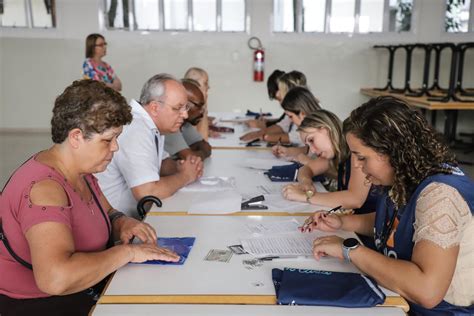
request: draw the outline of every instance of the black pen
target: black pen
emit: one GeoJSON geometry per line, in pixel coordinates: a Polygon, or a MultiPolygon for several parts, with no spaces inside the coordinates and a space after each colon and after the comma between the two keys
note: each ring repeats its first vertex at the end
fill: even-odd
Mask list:
{"type": "MultiPolygon", "coordinates": [[[[308,217],[300,228],[303,232],[307,230],[313,223],[314,222],[313,215],[309,216],[311,217],[308,217]]],[[[342,204],[338,206],[333,208],[325,212],[326,215],[332,214],[342,208],[342,204]]]]}
{"type": "Polygon", "coordinates": [[[326,214],[330,214],[335,212],[342,208],[342,205],[340,205],[326,212],[326,214]]]}

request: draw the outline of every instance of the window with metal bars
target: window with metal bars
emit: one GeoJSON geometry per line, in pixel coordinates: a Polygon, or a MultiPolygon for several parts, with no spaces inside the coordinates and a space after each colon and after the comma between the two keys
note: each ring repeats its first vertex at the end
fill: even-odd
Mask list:
{"type": "Polygon", "coordinates": [[[306,33],[310,32],[323,33],[369,33],[392,32],[405,32],[411,30],[411,20],[413,4],[414,0],[273,0],[273,32],[289,32],[306,33]]]}
{"type": "Polygon", "coordinates": [[[52,28],[56,27],[55,4],[55,0],[0,0],[0,27],[27,28],[52,28]]]}
{"type": "Polygon", "coordinates": [[[108,29],[117,29],[149,31],[191,31],[224,32],[245,32],[247,28],[247,23],[246,0],[104,0],[105,9],[104,11],[106,24],[108,29]]]}
{"type": "Polygon", "coordinates": [[[446,0],[445,23],[445,28],[446,32],[451,33],[459,33],[474,32],[474,6],[471,0],[446,0]]]}

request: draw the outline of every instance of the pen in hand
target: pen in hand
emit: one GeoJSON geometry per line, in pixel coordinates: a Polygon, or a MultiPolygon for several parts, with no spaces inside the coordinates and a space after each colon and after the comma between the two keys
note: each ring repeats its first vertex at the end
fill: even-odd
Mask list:
{"type": "MultiPolygon", "coordinates": [[[[310,215],[305,221],[301,227],[298,228],[302,231],[301,232],[311,231],[311,226],[314,222],[314,215],[310,215]]],[[[324,213],[327,215],[334,213],[342,208],[342,206],[340,205],[327,211],[324,213]]]]}

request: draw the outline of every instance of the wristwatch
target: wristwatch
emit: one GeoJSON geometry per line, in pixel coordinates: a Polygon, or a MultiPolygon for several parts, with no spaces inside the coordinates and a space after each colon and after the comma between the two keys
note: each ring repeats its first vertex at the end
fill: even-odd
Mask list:
{"type": "Polygon", "coordinates": [[[309,203],[310,203],[310,199],[314,196],[314,192],[312,190],[308,190],[305,192],[306,198],[306,202],[309,203]]]}
{"type": "Polygon", "coordinates": [[[344,240],[342,246],[343,256],[346,261],[351,262],[350,255],[350,251],[355,249],[359,247],[360,245],[359,241],[357,239],[353,238],[349,238],[344,240]]]}

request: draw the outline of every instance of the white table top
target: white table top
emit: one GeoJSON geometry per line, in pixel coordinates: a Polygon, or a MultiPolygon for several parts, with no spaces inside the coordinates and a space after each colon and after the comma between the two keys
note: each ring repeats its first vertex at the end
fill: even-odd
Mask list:
{"type": "Polygon", "coordinates": [[[239,138],[244,134],[256,129],[249,129],[244,121],[253,119],[253,117],[245,117],[245,115],[237,113],[232,113],[215,112],[208,115],[215,117],[214,124],[217,126],[222,126],[229,127],[234,129],[234,133],[220,133],[220,138],[214,138],[210,137],[208,140],[210,144],[213,148],[228,149],[268,149],[265,142],[261,142],[258,146],[246,147],[246,144],[242,142],[239,138]]]}
{"type": "MultiPolygon", "coordinates": [[[[270,151],[238,150],[213,150],[212,155],[204,161],[204,177],[212,176],[231,177],[235,177],[237,191],[242,195],[244,199],[250,198],[261,194],[257,186],[273,187],[271,188],[282,187],[290,182],[271,182],[267,176],[263,174],[263,171],[249,168],[244,165],[245,160],[251,158],[256,158],[275,159],[270,151]]],[[[185,212],[190,208],[192,201],[196,196],[196,192],[187,192],[179,191],[172,196],[162,200],[163,204],[162,208],[153,207],[150,212],[185,212]]],[[[287,212],[291,213],[300,212],[314,212],[315,210],[328,209],[327,207],[292,202],[286,201],[293,206],[291,208],[279,207],[270,207],[265,212],[287,212]]],[[[326,191],[323,187],[319,186],[317,191],[326,191]]]]}
{"type": "MultiPolygon", "coordinates": [[[[129,264],[118,270],[106,290],[104,296],[100,299],[100,303],[215,303],[224,303],[273,304],[275,299],[275,292],[271,277],[271,268],[282,268],[286,267],[351,272],[358,272],[357,268],[351,264],[334,258],[324,258],[318,262],[312,258],[276,260],[263,262],[261,266],[250,269],[241,261],[253,258],[250,254],[238,255],[233,255],[228,263],[205,261],[204,258],[211,249],[226,249],[230,245],[240,244],[240,239],[253,236],[245,225],[255,223],[268,223],[296,218],[301,224],[305,217],[243,216],[149,216],[146,221],[153,226],[161,237],[196,237],[196,242],[185,264],[180,266],[166,265],[129,264]]],[[[349,232],[341,232],[337,234],[345,238],[355,235],[349,232]]],[[[384,290],[387,296],[399,296],[391,291],[384,290]]],[[[323,234],[319,232],[314,234],[323,234]]]]}
{"type": "Polygon", "coordinates": [[[281,306],[275,305],[271,306],[267,305],[207,305],[185,304],[181,305],[173,304],[97,304],[91,315],[98,316],[128,316],[132,315],[136,316],[161,315],[186,316],[190,315],[197,316],[240,316],[244,315],[261,316],[285,316],[289,315],[296,316],[328,315],[339,316],[404,316],[405,314],[400,308],[390,307],[361,308],[355,309],[329,307],[311,306],[281,306]]]}

